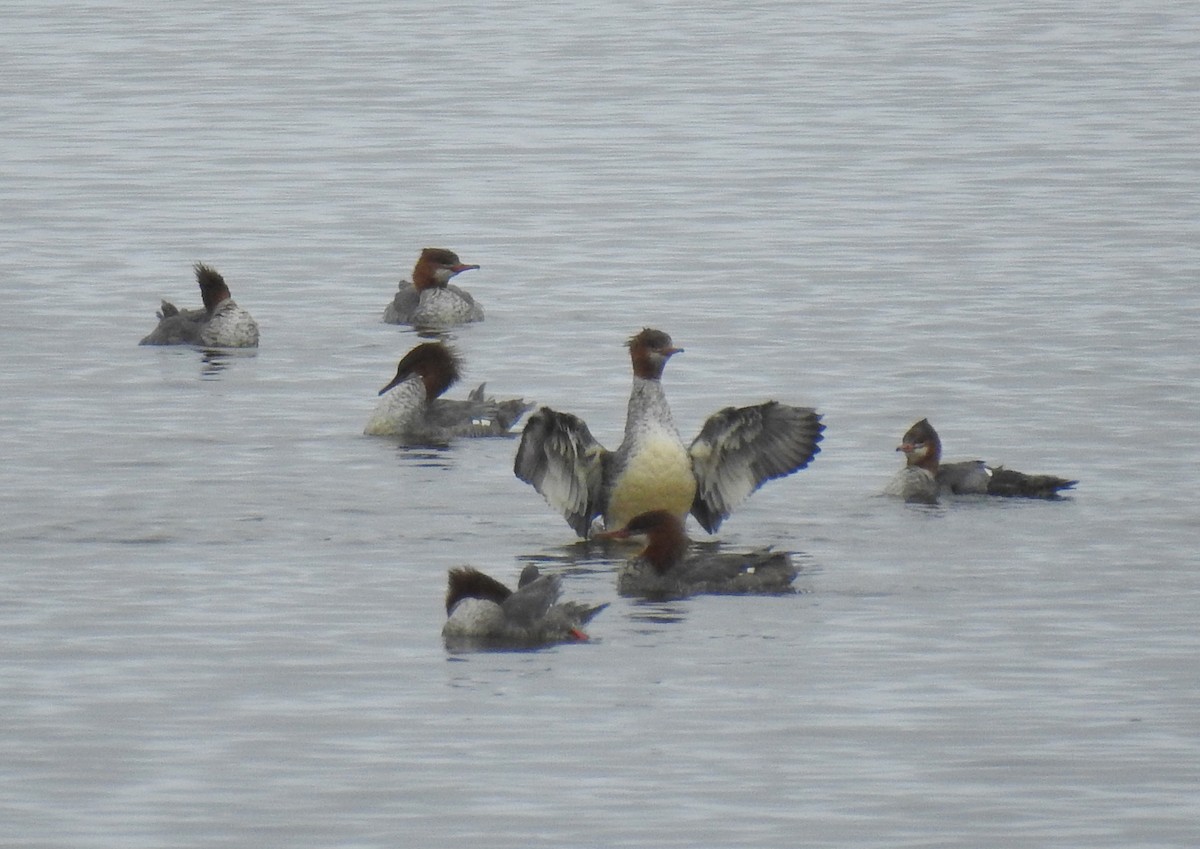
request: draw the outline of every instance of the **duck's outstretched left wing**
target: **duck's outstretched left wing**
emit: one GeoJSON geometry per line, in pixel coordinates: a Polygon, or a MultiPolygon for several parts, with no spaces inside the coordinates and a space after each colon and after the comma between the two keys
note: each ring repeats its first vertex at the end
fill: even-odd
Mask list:
{"type": "Polygon", "coordinates": [[[768,480],[788,475],[806,467],[818,451],[824,427],[816,410],[772,402],[741,408],[728,407],[710,416],[689,448],[697,489],[691,512],[706,531],[713,534],[738,504],[768,480]]]}

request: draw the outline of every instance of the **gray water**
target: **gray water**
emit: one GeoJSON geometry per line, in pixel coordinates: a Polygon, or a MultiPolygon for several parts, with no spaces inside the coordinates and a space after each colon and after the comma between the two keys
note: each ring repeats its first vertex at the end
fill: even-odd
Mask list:
{"type": "Polygon", "coordinates": [[[1200,11],[1184,3],[901,4],[457,3],[185,3],[11,4],[0,10],[0,360],[0,714],[0,844],[17,847],[392,846],[1181,847],[1200,843],[1197,442],[1200,316],[1200,11]],[[487,321],[454,334],[473,384],[577,413],[610,448],[619,441],[629,378],[624,339],[645,325],[662,327],[687,351],[670,362],[665,385],[685,439],[718,407],[774,399],[819,407],[829,431],[812,468],[756,492],[720,530],[721,546],[789,549],[802,569],[796,596],[641,603],[615,598],[614,555],[575,542],[567,525],[511,472],[511,439],[416,450],[360,435],[376,394],[417,336],[378,317],[424,245],[448,246],[482,268],[459,279],[486,306],[487,321]],[[570,598],[613,604],[592,623],[592,642],[534,652],[449,654],[439,639],[446,568],[468,562],[508,581],[529,561],[562,575],[570,598]],[[1060,502],[904,506],[876,496],[896,467],[898,436],[923,415],[937,424],[949,454],[1081,479],[1076,495],[1060,502]],[[196,306],[192,262],[214,264],[263,328],[260,351],[226,356],[138,347],[161,297],[196,306]]]}

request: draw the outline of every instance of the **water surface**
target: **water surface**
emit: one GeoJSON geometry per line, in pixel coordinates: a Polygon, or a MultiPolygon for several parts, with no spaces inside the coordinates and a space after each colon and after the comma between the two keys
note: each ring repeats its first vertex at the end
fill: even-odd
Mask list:
{"type": "Polygon", "coordinates": [[[6,589],[0,604],[0,811],[14,847],[350,846],[1192,846],[1200,839],[1196,509],[1200,309],[1198,14],[1182,4],[905,6],[576,3],[557,10],[523,5],[111,4],[22,5],[0,12],[0,107],[4,115],[0,314],[0,561],[6,589]],[[629,380],[624,340],[645,325],[665,328],[686,351],[668,365],[666,387],[685,439],[718,407],[774,399],[820,407],[830,429],[812,468],[755,493],[720,530],[722,546],[790,549],[803,569],[794,597],[642,603],[616,598],[612,554],[586,546],[511,470],[515,442],[496,439],[418,450],[359,435],[379,389],[417,337],[378,318],[423,246],[448,246],[482,268],[459,279],[487,309],[487,321],[454,334],[474,384],[578,413],[609,447],[619,441],[629,380]],[[528,561],[563,574],[570,597],[613,604],[592,624],[593,642],[536,652],[449,654],[439,640],[446,568],[468,562],[511,582],[528,561]],[[923,415],[936,423],[949,453],[1082,480],[1071,500],[915,508],[876,497],[897,464],[897,438],[923,415]],[[211,262],[262,326],[262,349],[238,355],[138,348],[160,297],[194,307],[193,261],[211,262]]]}

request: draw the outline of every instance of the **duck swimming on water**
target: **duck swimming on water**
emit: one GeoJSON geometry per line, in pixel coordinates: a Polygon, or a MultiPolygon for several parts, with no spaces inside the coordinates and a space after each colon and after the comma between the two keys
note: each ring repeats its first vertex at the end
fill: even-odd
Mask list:
{"type": "Polygon", "coordinates": [[[595,535],[600,539],[624,539],[643,536],[648,542],[641,552],[621,566],[618,575],[618,591],[620,595],[658,599],[681,598],[697,594],[780,594],[793,592],[792,583],[798,573],[788,554],[764,548],[742,554],[727,552],[689,552],[689,542],[680,519],[668,510],[655,510],[635,516],[625,527],[595,535]]]}
{"type": "Polygon", "coordinates": [[[216,270],[202,263],[197,263],[194,268],[203,303],[202,309],[180,310],[170,302],[163,300],[158,314],[159,320],[158,326],[140,341],[139,345],[190,345],[223,348],[244,348],[257,347],[259,343],[259,330],[257,324],[248,312],[236,304],[224,279],[216,270]]]}
{"type": "Polygon", "coordinates": [[[601,517],[607,528],[623,528],[635,515],[652,510],[665,510],[682,519],[690,512],[707,532],[714,533],[737,505],[769,479],[786,476],[806,467],[818,452],[824,426],[816,410],[771,402],[741,408],[727,407],[709,417],[690,446],[683,445],[660,381],[668,359],[682,352],[662,330],[646,328],[628,340],[633,376],[623,441],[614,452],[603,447],[592,435],[584,421],[573,415],[542,406],[526,423],[514,463],[514,475],[533,486],[553,508],[559,509],[580,538],[589,536],[594,518],[601,517]]]}
{"type": "Polygon", "coordinates": [[[413,269],[411,282],[401,281],[397,294],[384,310],[383,321],[390,324],[403,324],[432,328],[443,328],[484,320],[483,310],[469,293],[449,283],[450,279],[465,271],[479,269],[479,265],[463,263],[453,251],[440,248],[424,248],[413,269]]]}
{"type": "Polygon", "coordinates": [[[451,645],[474,644],[498,648],[522,648],[590,639],[582,628],[608,604],[592,606],[576,602],[560,602],[561,578],[555,575],[541,576],[536,566],[531,564],[522,571],[516,592],[499,581],[472,567],[458,567],[449,571],[446,601],[447,620],[442,629],[443,638],[451,645]]]}
{"type": "Polygon", "coordinates": [[[532,405],[519,398],[499,401],[484,396],[485,383],[472,391],[466,400],[450,400],[439,397],[460,379],[461,363],[457,354],[443,342],[427,342],[415,346],[400,360],[394,378],[379,391],[380,398],[364,429],[364,434],[397,437],[414,444],[443,444],[457,437],[512,436],[510,429],[532,405]]]}
{"type": "Polygon", "coordinates": [[[906,466],[893,477],[884,491],[885,495],[900,497],[911,503],[937,503],[940,497],[951,495],[979,495],[1049,499],[1058,498],[1060,492],[1074,488],[1079,481],[1048,475],[1032,475],[999,466],[990,468],[982,459],[945,463],[941,462],[942,445],[939,436],[927,419],[922,419],[908,429],[896,450],[905,454],[906,466]]]}

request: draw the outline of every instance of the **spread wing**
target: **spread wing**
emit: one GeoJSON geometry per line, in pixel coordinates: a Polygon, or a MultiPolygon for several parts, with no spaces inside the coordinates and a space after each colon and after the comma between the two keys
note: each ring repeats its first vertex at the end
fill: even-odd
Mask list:
{"type": "Polygon", "coordinates": [[[532,485],[552,507],[562,512],[568,523],[580,537],[586,538],[592,521],[603,509],[600,502],[605,458],[609,452],[594,439],[584,422],[576,416],[542,407],[527,422],[515,457],[514,472],[517,478],[532,485]]]}
{"type": "Polygon", "coordinates": [[[711,416],[689,448],[693,470],[697,479],[697,490],[691,512],[706,531],[713,534],[738,504],[768,480],[788,475],[806,467],[818,452],[824,426],[814,409],[785,405],[772,401],[756,406],[724,409],[711,416]]]}

